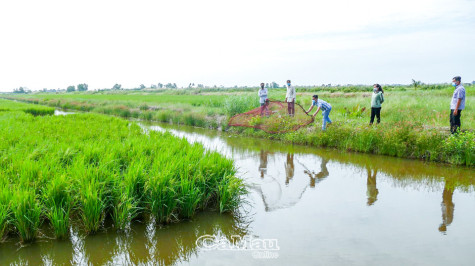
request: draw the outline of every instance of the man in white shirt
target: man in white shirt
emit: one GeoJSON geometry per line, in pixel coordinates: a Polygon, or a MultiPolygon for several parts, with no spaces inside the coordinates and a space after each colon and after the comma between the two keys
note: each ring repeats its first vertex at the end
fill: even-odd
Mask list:
{"type": "Polygon", "coordinates": [[[294,116],[295,112],[295,107],[296,93],[295,88],[291,85],[291,81],[289,80],[287,80],[287,85],[286,101],[288,105],[288,113],[290,116],[294,116]]]}
{"type": "Polygon", "coordinates": [[[262,116],[264,112],[265,111],[266,111],[266,115],[268,115],[268,111],[267,107],[269,102],[268,99],[268,95],[267,97],[268,91],[266,87],[265,89],[265,85],[266,84],[262,83],[260,84],[260,88],[258,92],[258,95],[260,99],[260,104],[261,108],[260,115],[262,116]]]}

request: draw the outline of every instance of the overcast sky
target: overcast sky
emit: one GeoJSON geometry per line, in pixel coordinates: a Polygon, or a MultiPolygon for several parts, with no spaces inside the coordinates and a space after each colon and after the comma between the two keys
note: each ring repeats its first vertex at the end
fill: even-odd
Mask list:
{"type": "Polygon", "coordinates": [[[275,1],[242,0],[236,1],[200,1],[96,0],[24,1],[0,1],[0,91],[10,91],[21,86],[35,90],[45,88],[63,88],[80,83],[88,83],[90,88],[111,88],[116,82],[127,88],[137,87],[141,84],[176,83],[180,86],[187,86],[190,82],[208,85],[255,85],[261,82],[275,81],[282,85],[288,78],[295,84],[308,85],[327,83],[337,84],[410,83],[412,78],[428,83],[450,82],[453,75],[460,75],[466,83],[475,79],[475,0],[391,0],[275,1]]]}

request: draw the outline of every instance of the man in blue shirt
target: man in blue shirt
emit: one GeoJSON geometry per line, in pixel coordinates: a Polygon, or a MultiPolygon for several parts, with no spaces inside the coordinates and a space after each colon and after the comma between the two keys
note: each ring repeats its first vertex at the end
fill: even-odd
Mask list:
{"type": "Polygon", "coordinates": [[[460,119],[462,110],[465,108],[465,89],[461,84],[461,76],[457,76],[452,79],[452,84],[455,88],[451,102],[450,107],[451,110],[450,115],[450,129],[452,134],[456,133],[459,128],[460,128],[461,124],[461,123],[460,119]]]}
{"type": "Polygon", "coordinates": [[[318,106],[317,110],[313,115],[314,118],[321,109],[322,111],[323,119],[322,126],[322,130],[326,130],[326,125],[327,123],[331,124],[332,122],[329,117],[330,111],[331,113],[331,108],[332,108],[330,104],[320,99],[318,99],[318,95],[313,95],[312,100],[312,104],[308,111],[306,111],[307,114],[312,110],[314,106],[318,106]]]}

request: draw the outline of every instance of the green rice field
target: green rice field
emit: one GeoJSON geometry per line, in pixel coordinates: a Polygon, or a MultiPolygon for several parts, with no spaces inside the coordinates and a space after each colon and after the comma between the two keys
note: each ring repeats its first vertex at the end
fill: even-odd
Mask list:
{"type": "Polygon", "coordinates": [[[201,144],[191,144],[184,139],[173,136],[168,133],[146,132],[133,122],[114,117],[97,114],[77,114],[65,116],[51,116],[53,108],[10,101],[0,100],[0,197],[0,240],[17,235],[23,243],[34,241],[45,227],[51,228],[56,238],[69,238],[70,223],[77,223],[86,234],[93,234],[104,229],[107,220],[114,230],[127,231],[131,221],[146,215],[153,217],[157,223],[169,223],[193,217],[195,213],[204,210],[215,210],[221,212],[231,212],[235,211],[245,190],[242,181],[235,176],[236,170],[232,161],[217,153],[205,150],[201,144]]]}

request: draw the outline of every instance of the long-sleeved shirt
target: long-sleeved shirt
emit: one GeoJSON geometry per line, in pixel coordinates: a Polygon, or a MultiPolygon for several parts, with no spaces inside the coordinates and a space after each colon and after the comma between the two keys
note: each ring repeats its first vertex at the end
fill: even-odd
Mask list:
{"type": "Polygon", "coordinates": [[[258,94],[258,96],[260,97],[260,101],[261,105],[263,103],[265,103],[265,101],[267,98],[268,91],[267,88],[265,88],[261,89],[263,88],[259,89],[258,94]]]}
{"type": "Polygon", "coordinates": [[[294,87],[292,86],[287,86],[287,90],[286,97],[287,102],[295,102],[296,96],[296,91],[294,87]]]}
{"type": "Polygon", "coordinates": [[[373,93],[371,103],[371,107],[374,108],[381,108],[381,105],[384,101],[384,97],[382,92],[376,92],[378,93],[373,93]]]}
{"type": "Polygon", "coordinates": [[[316,100],[318,101],[312,100],[312,105],[314,106],[321,107],[319,108],[323,111],[321,112],[328,110],[330,110],[332,108],[330,104],[320,99],[316,100]]]}

